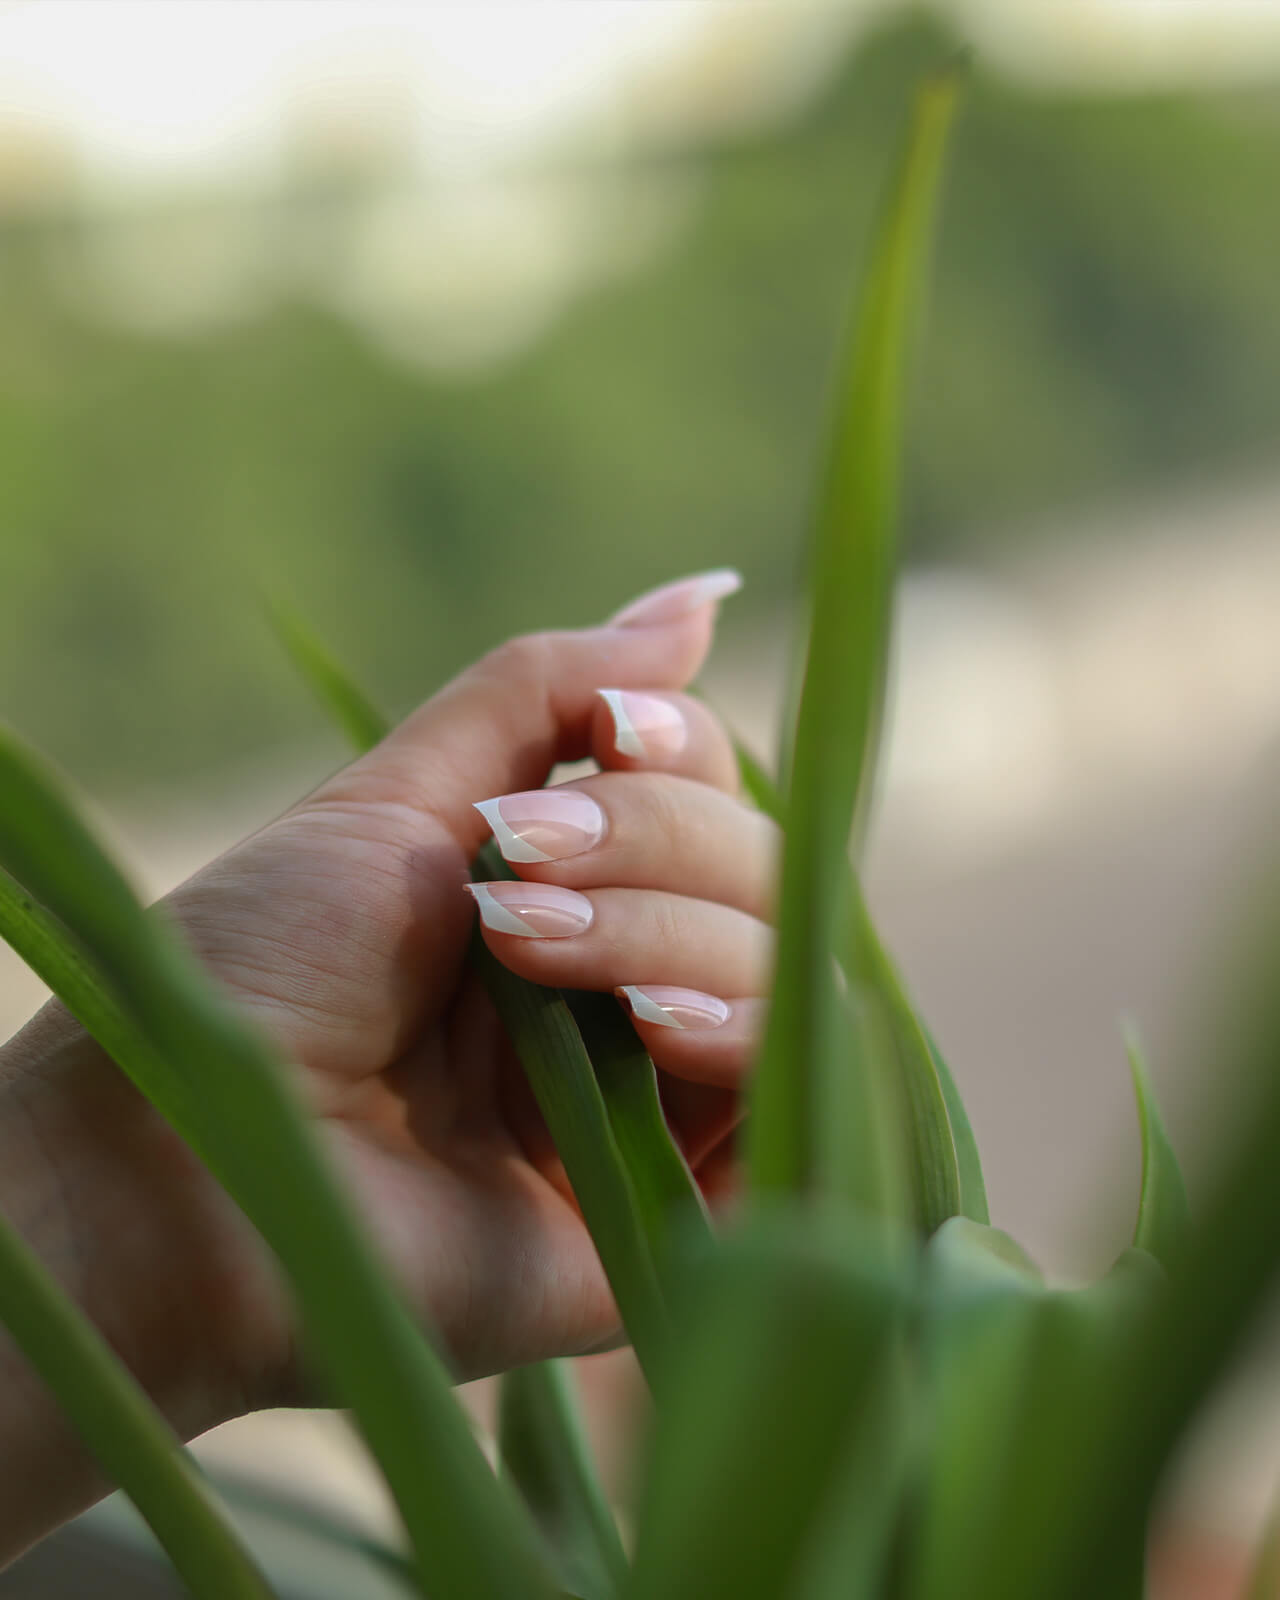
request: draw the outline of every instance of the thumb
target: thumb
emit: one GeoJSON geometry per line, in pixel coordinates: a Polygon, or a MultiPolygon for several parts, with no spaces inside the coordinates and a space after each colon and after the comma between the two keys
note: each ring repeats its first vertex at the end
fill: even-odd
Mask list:
{"type": "Polygon", "coordinates": [[[542,785],[554,764],[587,756],[598,688],[682,689],[693,680],[711,649],[717,602],[742,586],[738,573],[722,568],[668,584],[629,604],[602,626],[587,630],[532,633],[511,639],[470,667],[394,729],[377,747],[329,782],[320,794],[339,787],[344,800],[409,804],[437,815],[470,854],[488,834],[488,828],[472,807],[476,800],[542,785]]]}

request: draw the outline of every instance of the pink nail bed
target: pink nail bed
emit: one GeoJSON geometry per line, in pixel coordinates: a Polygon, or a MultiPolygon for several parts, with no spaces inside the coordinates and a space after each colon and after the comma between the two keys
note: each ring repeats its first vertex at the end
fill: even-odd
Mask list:
{"type": "Polygon", "coordinates": [[[623,986],[614,992],[625,997],[637,1019],[645,1022],[686,1031],[705,1031],[722,1025],[729,1017],[731,1008],[725,1001],[702,992],[679,987],[646,985],[642,986],[623,986]]]}
{"type": "Polygon", "coordinates": [[[674,758],[684,749],[688,738],[688,728],[681,710],[669,700],[645,693],[602,688],[597,692],[607,705],[614,724],[614,747],[620,753],[636,759],[663,760],[674,758]]]}
{"type": "Polygon", "coordinates": [[[605,832],[605,818],[599,806],[586,794],[572,788],[556,788],[519,792],[475,803],[491,829],[503,857],[511,863],[531,863],[553,861],[579,854],[597,844],[605,832]]]}
{"type": "Polygon", "coordinates": [[[641,596],[621,609],[610,620],[615,626],[651,626],[678,620],[705,605],[733,594],[742,587],[742,575],[733,569],[725,568],[705,572],[664,585],[641,596]]]}
{"type": "Polygon", "coordinates": [[[590,900],[577,892],[557,886],[505,880],[464,885],[475,900],[483,924],[489,929],[519,937],[567,937],[582,933],[592,924],[593,912],[590,900]]]}

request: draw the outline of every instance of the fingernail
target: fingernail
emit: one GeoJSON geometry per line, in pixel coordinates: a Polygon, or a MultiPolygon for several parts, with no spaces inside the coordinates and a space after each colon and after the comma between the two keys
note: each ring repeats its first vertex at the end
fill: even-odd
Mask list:
{"type": "Polygon", "coordinates": [[[567,787],[514,793],[474,804],[489,825],[503,857],[511,863],[547,862],[573,856],[594,846],[604,836],[605,820],[601,809],[588,795],[567,787]]]}
{"type": "Polygon", "coordinates": [[[627,1000],[636,1018],[646,1022],[687,1031],[705,1031],[722,1025],[729,1017],[731,1008],[725,1001],[700,991],[670,986],[622,986],[614,992],[627,1000]]]}
{"type": "Polygon", "coordinates": [[[582,933],[591,925],[593,914],[591,902],[582,894],[554,885],[530,884],[512,880],[464,885],[475,899],[482,922],[491,930],[521,937],[566,937],[582,933]]]}
{"type": "Polygon", "coordinates": [[[688,726],[680,709],[670,701],[650,694],[612,689],[603,689],[596,691],[608,706],[614,725],[614,748],[620,753],[636,759],[668,759],[680,754],[688,741],[688,726]]]}
{"type": "Polygon", "coordinates": [[[734,569],[725,568],[713,570],[669,583],[647,593],[626,605],[609,620],[616,626],[648,626],[675,621],[705,605],[733,594],[742,587],[742,575],[734,569]]]}

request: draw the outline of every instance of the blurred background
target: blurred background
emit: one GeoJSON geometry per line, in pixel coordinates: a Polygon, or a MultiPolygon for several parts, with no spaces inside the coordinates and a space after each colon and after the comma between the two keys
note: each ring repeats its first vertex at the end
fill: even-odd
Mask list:
{"type": "MultiPolygon", "coordinates": [[[[1094,1272],[1125,1242],[1137,1188],[1137,1135],[1117,1023],[1136,1018],[1190,1173],[1224,1119],[1211,1010],[1274,818],[1280,709],[1280,5],[1260,0],[957,0],[924,11],[880,0],[540,0],[518,4],[29,0],[0,8],[0,711],[91,794],[143,883],[164,890],[344,759],[341,746],[292,674],[262,617],[265,594],[303,613],[387,709],[404,710],[509,632],[596,620],[641,588],[700,566],[739,565],[748,584],[727,609],[707,688],[762,754],[771,750],[796,567],[834,352],[867,224],[917,75],[961,46],[976,64],[951,162],[928,326],[914,368],[895,710],[870,887],[885,928],[967,1094],[997,1220],[1057,1272],[1094,1272]]],[[[1188,1457],[1183,1518],[1225,1542],[1254,1527],[1280,1472],[1280,1405],[1264,1350],[1188,1457]]],[[[254,1420],[209,1446],[296,1474],[323,1458],[348,1507],[371,1495],[329,1419],[254,1420]]],[[[9,961],[0,967],[0,1027],[14,1028],[39,1000],[38,986],[9,961]]]]}

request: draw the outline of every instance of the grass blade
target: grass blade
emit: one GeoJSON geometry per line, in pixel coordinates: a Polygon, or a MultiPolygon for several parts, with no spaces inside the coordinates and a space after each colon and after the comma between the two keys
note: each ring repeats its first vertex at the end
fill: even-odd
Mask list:
{"type": "Polygon", "coordinates": [[[57,784],[11,737],[0,737],[0,866],[66,928],[96,969],[132,1029],[146,1041],[151,1066],[161,1063],[199,1116],[200,1144],[214,1155],[218,1176],[277,1253],[294,1289],[311,1346],[336,1392],[355,1414],[395,1496],[433,1600],[485,1600],[504,1593],[552,1594],[523,1515],[496,1483],[450,1391],[448,1376],[404,1308],[328,1169],[312,1127],[297,1105],[271,1051],[230,1007],[194,960],[137,901],[125,881],[76,816],[57,784]]]}
{"type": "Polygon", "coordinates": [[[0,1216],[0,1322],[57,1399],[110,1480],[122,1488],[150,1526],[192,1594],[200,1600],[270,1600],[273,1591],[217,1507],[197,1467],[152,1403],[91,1324],[0,1216]]]}
{"type": "Polygon", "coordinates": [[[807,1210],[804,1216],[758,1218],[750,1230],[691,1260],[680,1316],[682,1335],[665,1382],[642,1494],[631,1594],[638,1600],[704,1600],[711,1595],[771,1597],[788,1594],[807,1542],[819,1527],[827,1498],[843,1481],[843,1467],[880,1389],[907,1298],[906,1267],[900,1257],[884,1255],[880,1235],[829,1229],[807,1210]]]}
{"type": "MultiPolygon", "coordinates": [[[[990,1218],[979,1153],[970,1122],[954,1078],[933,1039],[909,1001],[899,975],[874,926],[855,874],[851,868],[847,905],[849,928],[841,943],[846,972],[858,980],[870,1003],[876,1007],[896,1066],[895,1077],[905,1092],[903,1109],[916,1216],[923,1231],[929,1235],[949,1217],[957,1213],[983,1224],[990,1218]]],[[[743,785],[757,809],[781,823],[783,807],[778,786],[739,739],[732,740],[743,785]]]]}
{"type": "Polygon", "coordinates": [[[1191,1227],[1188,1199],[1180,1167],[1164,1125],[1137,1038],[1131,1034],[1125,1039],[1139,1116],[1142,1150],[1142,1182],[1138,1214],[1133,1241],[1135,1246],[1146,1250],[1172,1272],[1185,1252],[1191,1227]]]}
{"type": "Polygon", "coordinates": [[[955,92],[951,79],[937,79],[920,92],[903,162],[875,237],[849,359],[840,380],[833,445],[813,535],[810,579],[812,618],[795,734],[782,877],[778,963],[769,1022],[754,1082],[747,1141],[752,1185],[758,1192],[801,1191],[819,1184],[818,1142],[837,1080],[846,1072],[829,964],[841,928],[848,879],[833,866],[846,858],[854,816],[864,814],[873,765],[889,625],[889,594],[894,564],[901,375],[918,271],[925,249],[955,92]]]}
{"type": "Polygon", "coordinates": [[[710,1222],[703,1196],[667,1125],[658,1090],[656,1069],[631,1023],[612,996],[595,993],[564,991],[597,1078],[613,1135],[630,1180],[660,1284],[664,1278],[673,1241],[710,1236],[710,1222]]]}
{"type": "Polygon", "coordinates": [[[267,617],[276,636],[301,676],[356,750],[362,752],[377,744],[389,730],[389,723],[313,631],[297,614],[277,600],[268,600],[267,617]]]}
{"type": "Polygon", "coordinates": [[[565,1588],[586,1600],[610,1600],[620,1592],[630,1570],[610,1507],[602,1491],[584,1432],[567,1362],[547,1361],[505,1373],[500,1390],[498,1441],[502,1462],[543,1535],[565,1588]]]}
{"type": "MultiPolygon", "coordinates": [[[[478,931],[473,936],[471,957],[520,1060],[562,1161],[641,1366],[652,1380],[671,1328],[637,1197],[610,1124],[606,1106],[572,1012],[559,991],[533,985],[509,972],[488,949],[478,931]]],[[[488,862],[479,869],[489,874],[488,862]]]]}

